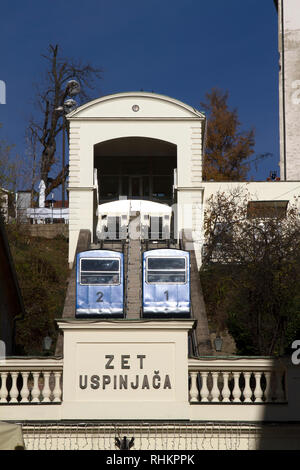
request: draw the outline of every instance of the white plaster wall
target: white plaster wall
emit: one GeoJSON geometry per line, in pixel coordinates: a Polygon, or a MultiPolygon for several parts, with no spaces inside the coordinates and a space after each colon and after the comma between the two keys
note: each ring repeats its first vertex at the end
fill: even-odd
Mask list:
{"type": "MultiPolygon", "coordinates": [[[[186,249],[194,249],[198,265],[199,267],[201,264],[201,251],[203,240],[203,190],[199,185],[199,189],[191,189],[179,191],[177,197],[178,203],[176,208],[179,231],[178,235],[183,238],[184,237],[186,249]]],[[[200,186],[204,186],[202,182],[200,186]]]]}
{"type": "MultiPolygon", "coordinates": [[[[208,201],[211,196],[215,195],[218,191],[228,193],[235,188],[242,188],[248,191],[251,200],[286,200],[292,203],[296,202],[296,198],[300,196],[300,182],[284,182],[280,181],[276,182],[203,182],[201,182],[202,191],[199,184],[199,190],[182,190],[178,192],[178,223],[179,231],[184,228],[186,239],[192,242],[191,247],[195,248],[197,262],[199,267],[201,266],[201,251],[204,241],[203,220],[208,201]]],[[[297,202],[300,210],[300,202],[297,202]]]]}
{"type": "MultiPolygon", "coordinates": [[[[204,117],[199,111],[184,103],[173,98],[153,93],[141,92],[130,92],[128,93],[121,93],[105,96],[85,104],[79,108],[80,118],[100,118],[107,119],[119,117],[120,119],[136,117],[138,119],[158,117],[165,118],[179,118],[187,119],[200,117],[204,117]],[[132,108],[136,104],[139,108],[138,112],[134,112],[132,108]]],[[[78,117],[78,110],[69,114],[69,117],[78,117]]]]}
{"type": "Polygon", "coordinates": [[[293,181],[300,180],[300,157],[299,153],[300,141],[300,7],[299,0],[279,0],[279,13],[278,17],[279,25],[279,49],[281,56],[280,60],[281,66],[279,77],[279,93],[280,115],[280,169],[281,179],[284,179],[284,152],[286,146],[286,181],[293,181]],[[284,25],[282,38],[282,18],[284,25]],[[284,126],[284,118],[285,120],[285,129],[284,126]]]}
{"type": "Polygon", "coordinates": [[[175,121],[160,122],[158,119],[156,122],[134,121],[117,122],[87,121],[81,123],[80,142],[80,147],[79,178],[78,184],[85,187],[92,186],[93,182],[94,155],[94,145],[108,140],[122,138],[132,136],[165,140],[177,146],[178,174],[178,186],[191,186],[192,154],[191,131],[190,123],[175,121]]]}
{"type": "Polygon", "coordinates": [[[182,228],[184,228],[185,235],[185,239],[191,242],[190,245],[186,245],[186,248],[194,248],[199,269],[201,265],[201,253],[204,240],[203,221],[209,198],[214,195],[219,191],[229,193],[232,189],[240,187],[248,191],[250,199],[254,201],[259,200],[286,200],[292,203],[297,203],[300,211],[300,202],[295,199],[300,196],[300,182],[207,182],[202,181],[201,184],[202,189],[194,190],[180,191],[178,194],[178,219],[179,235],[182,228]]]}
{"type": "Polygon", "coordinates": [[[94,209],[93,204],[93,197],[94,197],[92,188],[83,189],[79,188],[74,188],[69,191],[69,263],[72,264],[74,260],[75,252],[79,233],[80,229],[87,229],[91,231],[91,234],[93,234],[93,213],[94,209]]]}
{"type": "Polygon", "coordinates": [[[187,347],[188,331],[193,327],[194,321],[188,320],[178,322],[174,321],[165,323],[149,322],[144,323],[136,322],[98,322],[94,323],[84,322],[60,322],[59,326],[64,330],[64,367],[62,419],[184,419],[189,416],[190,410],[188,391],[188,370],[187,347]],[[131,377],[147,375],[152,382],[153,375],[160,374],[162,383],[164,375],[169,374],[171,386],[167,389],[163,389],[163,384],[158,388],[151,387],[142,389],[141,383],[137,390],[130,387],[125,389],[112,386],[105,389],[102,384],[98,391],[89,387],[81,390],[79,386],[79,375],[90,375],[97,374],[102,376],[107,374],[113,378],[114,374],[127,374],[131,377]],[[121,366],[121,354],[125,354],[128,362],[125,367],[121,366]],[[113,364],[107,368],[107,354],[113,356],[113,364]],[[144,359],[142,365],[137,355],[143,355],[144,359]]]}
{"type": "Polygon", "coordinates": [[[288,200],[292,202],[294,200],[294,196],[300,196],[300,182],[287,182],[280,181],[276,182],[203,182],[202,185],[204,189],[204,210],[208,199],[219,191],[229,192],[234,188],[241,187],[247,190],[253,201],[258,200],[288,200]]]}

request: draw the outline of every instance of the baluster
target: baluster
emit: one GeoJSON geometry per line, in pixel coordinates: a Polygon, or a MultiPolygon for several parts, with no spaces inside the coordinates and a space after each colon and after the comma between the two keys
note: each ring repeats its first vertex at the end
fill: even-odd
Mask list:
{"type": "Polygon", "coordinates": [[[255,403],[262,402],[263,395],[263,391],[261,385],[261,379],[262,373],[260,372],[254,372],[255,380],[255,388],[253,392],[254,396],[255,403]]]}
{"type": "Polygon", "coordinates": [[[44,386],[42,391],[43,397],[43,403],[52,401],[50,399],[51,391],[49,383],[50,376],[50,372],[48,371],[43,373],[44,379],[44,386]]]}
{"type": "Polygon", "coordinates": [[[233,373],[234,381],[234,387],[232,392],[233,398],[233,402],[240,402],[241,394],[240,385],[239,387],[239,382],[240,372],[235,372],[233,373]]]}
{"type": "Polygon", "coordinates": [[[229,373],[227,372],[223,372],[223,381],[224,383],[223,388],[221,394],[222,392],[223,401],[221,402],[230,402],[230,391],[228,383],[229,377],[229,373]]]}
{"type": "Polygon", "coordinates": [[[21,402],[29,402],[29,395],[28,380],[29,372],[24,372],[22,373],[23,385],[21,391],[20,389],[21,402]]]}
{"type": "Polygon", "coordinates": [[[34,372],[32,373],[33,377],[33,387],[31,393],[32,398],[31,403],[38,403],[39,401],[39,397],[40,393],[38,381],[39,381],[39,377],[40,373],[38,372],[34,372]]]}
{"type": "Polygon", "coordinates": [[[208,372],[204,371],[205,372],[201,372],[201,381],[202,385],[200,393],[201,397],[201,402],[207,402],[209,401],[208,396],[209,398],[209,390],[207,386],[207,382],[208,372]]]}
{"type": "Polygon", "coordinates": [[[199,400],[199,394],[197,386],[197,372],[191,372],[190,376],[191,378],[190,397],[190,402],[198,402],[199,400]]]}
{"type": "Polygon", "coordinates": [[[210,401],[215,402],[219,402],[219,396],[220,392],[218,386],[218,377],[219,373],[214,371],[213,373],[212,371],[212,383],[213,383],[211,392],[212,400],[210,401]]]}
{"type": "Polygon", "coordinates": [[[60,384],[61,372],[57,371],[54,373],[55,379],[55,386],[53,392],[53,402],[60,402],[61,400],[61,389],[60,384]]]}
{"type": "Polygon", "coordinates": [[[271,372],[265,372],[266,384],[266,388],[264,393],[266,402],[270,402],[271,400],[271,372]]]}
{"type": "Polygon", "coordinates": [[[18,400],[17,400],[19,393],[17,387],[17,378],[19,374],[19,372],[13,371],[15,372],[11,372],[12,385],[9,395],[10,393],[10,403],[18,403],[18,400]]]}
{"type": "Polygon", "coordinates": [[[277,370],[276,373],[275,393],[275,400],[279,402],[280,402],[284,401],[285,397],[284,398],[283,379],[283,371],[281,370],[277,370]]]}
{"type": "Polygon", "coordinates": [[[0,402],[7,402],[7,394],[8,396],[7,387],[7,379],[8,373],[6,372],[2,372],[1,374],[2,386],[1,384],[0,395],[0,402]]]}
{"type": "Polygon", "coordinates": [[[244,397],[244,403],[250,403],[252,402],[251,398],[252,394],[252,391],[250,386],[250,382],[251,372],[244,372],[245,386],[243,393],[244,397]]]}
{"type": "Polygon", "coordinates": [[[286,401],[288,400],[288,394],[286,376],[286,370],[283,370],[282,377],[282,392],[283,400],[286,401]]]}

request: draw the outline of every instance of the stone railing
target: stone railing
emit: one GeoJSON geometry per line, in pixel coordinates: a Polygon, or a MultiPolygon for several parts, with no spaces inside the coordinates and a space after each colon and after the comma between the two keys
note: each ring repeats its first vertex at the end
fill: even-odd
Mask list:
{"type": "Polygon", "coordinates": [[[266,404],[287,403],[287,391],[286,368],[284,362],[268,358],[240,358],[236,357],[226,358],[207,358],[198,359],[189,359],[189,398],[191,404],[266,404]]]}
{"type": "MultiPolygon", "coordinates": [[[[233,404],[270,403],[287,403],[286,369],[283,362],[264,358],[207,358],[198,359],[189,359],[189,395],[190,403],[205,404],[209,403],[220,404],[229,403],[233,404]]],[[[0,404],[37,404],[62,403],[62,381],[63,359],[33,358],[13,358],[0,362],[0,404]]]]}
{"type": "MultiPolygon", "coordinates": [[[[69,217],[69,208],[29,208],[26,213],[27,219],[31,219],[35,223],[45,223],[51,224],[59,222],[68,223],[69,217]]],[[[18,213],[19,217],[21,215],[19,209],[18,213]]],[[[24,220],[25,214],[22,214],[24,220]]]]}
{"type": "MultiPolygon", "coordinates": [[[[287,361],[264,358],[237,358],[204,357],[188,360],[189,384],[189,403],[184,412],[185,420],[197,422],[241,422],[246,423],[253,422],[300,421],[299,396],[300,369],[287,361]]],[[[71,407],[63,400],[63,358],[8,358],[0,363],[0,420],[29,422],[44,421],[60,422],[61,419],[83,419],[84,415],[78,413],[78,407],[71,403],[71,407]]],[[[116,418],[113,412],[109,419],[122,419],[127,408],[125,404],[132,404],[124,396],[124,403],[120,403],[120,417],[116,418]]],[[[143,411],[137,416],[136,407],[132,407],[132,419],[144,419],[143,411]]],[[[153,409],[162,403],[152,402],[153,409]]],[[[95,410],[99,408],[101,402],[95,402],[95,410]]],[[[68,378],[68,370],[64,375],[68,378]]]]}
{"type": "Polygon", "coordinates": [[[0,405],[43,404],[61,403],[62,397],[62,381],[63,359],[33,358],[9,358],[4,361],[0,361],[0,405]]]}

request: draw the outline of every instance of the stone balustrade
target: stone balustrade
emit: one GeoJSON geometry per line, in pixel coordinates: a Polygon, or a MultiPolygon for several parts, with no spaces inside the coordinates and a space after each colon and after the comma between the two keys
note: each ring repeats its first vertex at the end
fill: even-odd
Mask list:
{"type": "MultiPolygon", "coordinates": [[[[300,413],[298,403],[298,385],[300,378],[300,370],[283,360],[266,358],[238,358],[202,357],[188,360],[188,369],[189,387],[188,394],[189,404],[186,409],[186,420],[193,422],[228,422],[237,421],[246,422],[291,421],[300,420],[300,413]]],[[[59,423],[61,419],[84,419],[78,412],[78,405],[74,406],[70,412],[63,397],[63,359],[47,358],[8,358],[4,361],[0,361],[0,415],[2,420],[27,422],[48,421],[59,423]]],[[[124,404],[128,403],[128,407],[122,406],[119,419],[128,419],[128,414],[123,414],[131,404],[124,389],[124,404]]],[[[142,411],[136,418],[135,406],[132,406],[132,419],[144,419],[142,411]]],[[[96,411],[102,402],[95,401],[96,411]]],[[[65,381],[70,372],[64,370],[65,381]]],[[[166,409],[174,404],[170,401],[166,409]]],[[[153,401],[153,408],[157,406],[153,401]]],[[[114,419],[113,415],[108,419],[114,419]]]]}
{"type": "Polygon", "coordinates": [[[245,358],[239,357],[223,358],[210,358],[189,359],[189,398],[191,404],[264,404],[287,403],[286,368],[283,361],[267,358],[245,358]]]}
{"type": "MultiPolygon", "coordinates": [[[[256,358],[232,358],[227,359],[213,358],[189,359],[189,395],[190,403],[220,403],[242,404],[257,403],[287,403],[286,372],[285,366],[281,361],[276,362],[272,359],[256,358]]],[[[0,405],[7,404],[61,403],[62,397],[62,381],[63,359],[21,359],[8,359],[0,364],[0,405]]]]}
{"type": "MultiPolygon", "coordinates": [[[[233,357],[229,358],[213,357],[203,357],[185,360],[185,367],[180,369],[173,399],[164,400],[160,420],[148,419],[150,412],[154,414],[160,402],[140,402],[143,407],[138,416],[136,403],[124,389],[124,399],[112,401],[104,399],[85,401],[83,411],[89,406],[96,416],[93,420],[79,412],[81,402],[76,397],[76,385],[66,364],[66,359],[46,358],[10,358],[0,361],[0,421],[21,423],[23,431],[25,444],[27,449],[115,449],[115,438],[127,436],[134,439],[134,449],[265,449],[276,448],[299,449],[300,418],[299,397],[300,367],[292,364],[290,358],[282,359],[233,357]],[[169,419],[170,408],[176,404],[176,390],[183,385],[186,398],[183,404],[181,419],[169,419]],[[66,392],[67,384],[70,388],[73,402],[68,403],[66,392]],[[110,407],[109,413],[105,415],[103,409],[110,407]],[[112,406],[118,409],[113,415],[112,406]]],[[[96,393],[103,391],[97,388],[96,393]]]]}
{"type": "Polygon", "coordinates": [[[62,397],[62,381],[63,359],[34,358],[8,358],[4,361],[0,361],[0,405],[42,404],[57,403],[61,403],[62,397]]]}

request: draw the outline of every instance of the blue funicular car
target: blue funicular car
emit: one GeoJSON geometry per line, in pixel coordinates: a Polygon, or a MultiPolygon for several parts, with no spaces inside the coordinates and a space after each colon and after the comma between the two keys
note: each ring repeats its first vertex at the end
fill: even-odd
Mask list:
{"type": "Polygon", "coordinates": [[[151,318],[159,318],[170,317],[185,318],[190,317],[191,312],[190,289],[190,257],[189,252],[176,249],[156,249],[143,252],[143,303],[142,307],[143,317],[151,318]]]}
{"type": "Polygon", "coordinates": [[[81,252],[77,255],[76,278],[76,317],[106,317],[119,318],[124,316],[124,289],[123,260],[123,254],[119,252],[108,250],[92,250],[81,252]]]}

